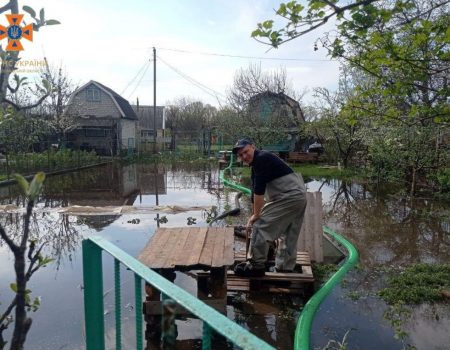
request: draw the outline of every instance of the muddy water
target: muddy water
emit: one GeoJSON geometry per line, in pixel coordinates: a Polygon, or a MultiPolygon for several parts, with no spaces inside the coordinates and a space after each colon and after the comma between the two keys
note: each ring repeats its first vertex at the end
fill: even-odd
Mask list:
{"type": "MultiPolygon", "coordinates": [[[[406,335],[398,339],[389,319],[385,318],[386,304],[376,296],[376,291],[383,285],[385,278],[384,268],[410,265],[419,262],[450,262],[449,236],[450,232],[450,207],[430,200],[405,201],[401,195],[337,181],[324,182],[315,180],[308,182],[309,190],[323,192],[325,223],[351,240],[361,253],[360,267],[352,272],[341,285],[336,287],[317,313],[313,326],[312,341],[313,347],[322,349],[330,342],[348,342],[347,349],[401,349],[411,345],[421,349],[446,349],[450,332],[450,309],[444,305],[424,305],[412,309],[409,317],[403,317],[402,328],[406,335]]],[[[176,214],[165,214],[168,223],[158,223],[156,214],[87,216],[60,216],[56,214],[40,214],[33,223],[32,230],[35,237],[47,241],[47,253],[55,257],[56,261],[33,276],[30,285],[34,296],[41,296],[41,309],[32,315],[34,321],[27,342],[27,349],[84,349],[81,239],[95,234],[106,238],[133,256],[137,256],[159,225],[165,227],[187,226],[189,216],[195,218],[197,226],[206,226],[206,211],[194,211],[176,214]]],[[[125,166],[114,165],[48,178],[45,185],[44,194],[37,206],[54,207],[76,205],[122,205],[147,206],[151,205],[216,206],[219,214],[229,205],[234,207],[234,193],[219,190],[217,169],[206,166],[159,166],[134,164],[125,166]]],[[[230,296],[227,311],[228,316],[279,349],[292,349],[296,322],[304,301],[299,298],[287,298],[281,295],[248,295],[238,293],[230,296]]],[[[121,282],[124,348],[134,348],[134,288],[133,275],[123,269],[121,282]]],[[[108,346],[113,349],[114,332],[113,261],[106,256],[104,262],[105,315],[108,346]]],[[[13,277],[11,257],[3,243],[0,247],[0,307],[4,307],[12,296],[8,286],[13,277]]],[[[201,324],[197,319],[177,320],[179,345],[200,348],[201,324]]],[[[0,204],[23,202],[15,187],[0,187],[0,204]]],[[[9,215],[0,218],[11,234],[18,234],[20,226],[17,216],[9,215]]],[[[178,272],[175,283],[195,293],[195,279],[178,272]]],[[[215,348],[233,348],[218,338],[215,348]]],[[[233,223],[245,222],[245,216],[233,223]]]]}

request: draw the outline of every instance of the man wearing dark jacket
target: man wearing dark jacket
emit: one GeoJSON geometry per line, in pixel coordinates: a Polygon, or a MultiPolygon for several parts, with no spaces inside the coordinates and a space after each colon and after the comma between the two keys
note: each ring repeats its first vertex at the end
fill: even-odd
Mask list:
{"type": "Polygon", "coordinates": [[[252,193],[252,199],[253,207],[252,214],[247,223],[247,229],[252,229],[248,260],[235,266],[235,274],[241,276],[264,276],[268,251],[271,242],[278,240],[278,246],[275,261],[275,271],[292,272],[296,264],[297,242],[304,216],[306,205],[306,189],[301,175],[295,173],[285,162],[275,155],[267,151],[257,150],[254,144],[247,139],[241,139],[235,144],[233,151],[243,162],[251,167],[252,193]]]}

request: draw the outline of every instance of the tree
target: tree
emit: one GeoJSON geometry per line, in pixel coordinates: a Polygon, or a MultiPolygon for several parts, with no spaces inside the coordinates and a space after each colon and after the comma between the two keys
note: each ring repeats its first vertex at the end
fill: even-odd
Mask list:
{"type": "Polygon", "coordinates": [[[14,319],[14,328],[10,348],[15,350],[23,349],[27,334],[32,324],[32,319],[27,316],[27,310],[36,310],[39,306],[39,299],[35,298],[32,302],[30,295],[31,291],[27,287],[27,283],[33,274],[40,268],[44,266],[52,260],[47,257],[42,256],[43,245],[37,246],[35,241],[29,241],[30,227],[30,221],[35,201],[37,200],[42,188],[45,177],[45,173],[38,173],[34,178],[30,184],[20,175],[16,177],[19,184],[27,198],[26,212],[23,218],[23,228],[22,235],[18,237],[16,241],[6,232],[4,228],[0,225],[0,236],[12,252],[14,256],[14,264],[16,279],[15,283],[11,283],[10,287],[16,293],[14,298],[4,312],[0,313],[0,349],[3,349],[7,343],[3,337],[3,333],[14,319]],[[14,318],[11,317],[14,311],[14,318]]]}
{"type": "Polygon", "coordinates": [[[405,1],[359,1],[340,7],[337,1],[311,0],[306,8],[294,1],[280,5],[277,14],[287,20],[286,26],[278,30],[273,29],[274,21],[266,21],[259,24],[253,35],[276,47],[284,42],[298,38],[309,31],[315,30],[322,21],[336,15],[336,30],[325,33],[317,40],[315,50],[321,43],[331,57],[336,58],[356,69],[370,81],[370,85],[355,84],[355,94],[342,108],[341,114],[345,113],[353,123],[360,118],[371,118],[373,129],[364,138],[373,165],[376,169],[407,180],[411,185],[410,194],[414,193],[418,178],[430,176],[439,169],[450,165],[446,159],[445,136],[450,130],[450,105],[448,98],[450,91],[449,83],[450,63],[448,18],[450,11],[450,0],[405,1]],[[400,156],[401,160],[394,160],[400,156]]]}
{"type": "Polygon", "coordinates": [[[216,108],[207,104],[206,105],[199,101],[195,101],[184,98],[180,98],[166,107],[166,127],[171,129],[171,149],[176,149],[177,136],[184,136],[191,141],[193,139],[197,140],[201,131],[213,128],[212,121],[217,112],[216,108]]]}
{"type": "MultiPolygon", "coordinates": [[[[4,348],[6,344],[3,333],[9,326],[14,321],[14,327],[11,342],[10,349],[18,350],[23,349],[27,334],[33,321],[27,314],[28,309],[33,310],[39,306],[39,298],[31,302],[30,292],[27,288],[27,283],[33,274],[41,267],[45,265],[52,260],[41,255],[43,245],[37,247],[35,241],[29,240],[30,220],[34,204],[42,188],[45,174],[39,172],[30,184],[22,177],[18,175],[17,180],[27,198],[26,211],[24,218],[22,235],[14,240],[0,224],[0,236],[12,252],[14,256],[14,265],[16,280],[10,287],[15,293],[15,297],[4,312],[0,313],[0,348],[4,348]],[[11,317],[14,312],[13,321],[11,317]]],[[[3,120],[12,116],[11,109],[17,112],[36,107],[47,97],[50,91],[50,85],[46,80],[42,80],[42,85],[36,85],[36,89],[42,93],[37,100],[25,105],[16,104],[11,97],[17,96],[26,79],[12,73],[17,69],[17,63],[20,59],[18,51],[5,50],[0,46],[1,63],[0,68],[0,115],[3,120]]],[[[35,11],[30,7],[24,5],[23,10],[33,18],[33,31],[38,31],[42,26],[60,24],[55,20],[46,20],[44,8],[40,10],[38,19],[35,11]]],[[[19,9],[18,0],[9,0],[4,6],[0,7],[0,15],[9,11],[13,15],[19,15],[19,9]]]]}
{"type": "MultiPolygon", "coordinates": [[[[260,23],[252,35],[256,38],[267,39],[266,43],[277,47],[284,42],[298,38],[310,31],[314,30],[335,15],[338,23],[335,31],[327,32],[315,42],[321,43],[331,57],[340,59],[372,76],[375,80],[373,86],[387,101],[389,97],[397,104],[386,116],[390,118],[413,117],[412,123],[430,119],[436,122],[449,121],[450,108],[446,100],[449,93],[448,76],[450,68],[450,55],[449,51],[450,33],[448,29],[449,0],[412,1],[408,0],[390,1],[359,1],[342,6],[338,6],[339,1],[311,0],[306,8],[295,1],[280,4],[277,14],[287,21],[286,26],[278,30],[273,29],[274,21],[270,20],[260,23]]],[[[373,90],[366,93],[372,94],[373,90]]]]}
{"type": "Polygon", "coordinates": [[[232,86],[227,93],[228,104],[237,111],[240,112],[244,111],[248,106],[250,99],[256,95],[270,91],[277,94],[284,93],[295,98],[295,93],[289,85],[286,70],[282,68],[271,72],[263,72],[260,65],[251,64],[246,68],[240,68],[235,74],[232,86]]]}
{"type": "Polygon", "coordinates": [[[263,72],[260,66],[256,65],[251,65],[247,68],[238,70],[235,75],[233,84],[228,93],[228,99],[231,110],[225,109],[223,113],[230,119],[225,128],[224,132],[233,128],[237,131],[234,133],[233,138],[246,136],[250,138],[259,145],[278,142],[286,138],[286,129],[296,129],[304,121],[302,112],[300,108],[294,114],[292,106],[288,106],[290,102],[296,103],[295,99],[296,95],[292,88],[289,85],[286,70],[282,68],[272,72],[263,72]],[[285,102],[289,99],[289,103],[285,102]]]}
{"type": "Polygon", "coordinates": [[[356,86],[362,87],[358,83],[358,76],[356,72],[348,67],[343,67],[341,70],[338,91],[332,92],[324,88],[318,88],[314,89],[315,104],[312,109],[317,118],[305,126],[305,133],[315,137],[325,144],[326,153],[330,156],[330,153],[335,152],[336,159],[342,161],[344,167],[348,167],[352,158],[356,153],[365,149],[365,137],[370,124],[370,120],[362,115],[356,115],[356,111],[346,108],[356,97],[357,93],[356,86]]]}
{"type": "Polygon", "coordinates": [[[75,115],[65,113],[69,100],[73,93],[77,88],[73,83],[61,66],[58,69],[47,64],[41,74],[42,79],[48,81],[50,88],[49,94],[38,107],[32,111],[46,121],[50,129],[56,134],[58,144],[62,144],[65,140],[66,133],[77,127],[78,123],[75,115]]]}

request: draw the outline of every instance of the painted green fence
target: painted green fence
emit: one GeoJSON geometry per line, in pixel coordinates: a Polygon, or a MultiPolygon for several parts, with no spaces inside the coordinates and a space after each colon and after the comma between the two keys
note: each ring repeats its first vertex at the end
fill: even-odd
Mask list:
{"type": "MultiPolygon", "coordinates": [[[[187,292],[172,283],[111,243],[101,237],[92,237],[82,241],[83,259],[84,296],[86,343],[86,350],[105,350],[105,337],[103,295],[103,284],[102,251],[108,252],[114,259],[116,340],[115,349],[122,350],[121,337],[121,325],[120,264],[124,265],[134,273],[135,279],[136,349],[141,350],[143,346],[142,331],[143,322],[142,317],[142,279],[161,292],[163,301],[170,303],[177,303],[203,321],[202,349],[212,349],[212,333],[216,331],[235,345],[243,349],[265,350],[274,348],[187,292]]],[[[162,322],[165,322],[164,312],[162,322]]]]}

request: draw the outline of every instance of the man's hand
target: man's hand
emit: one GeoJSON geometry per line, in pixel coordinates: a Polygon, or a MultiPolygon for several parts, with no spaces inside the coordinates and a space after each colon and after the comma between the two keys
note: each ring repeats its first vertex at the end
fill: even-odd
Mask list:
{"type": "Polygon", "coordinates": [[[247,229],[251,228],[253,225],[255,221],[259,219],[259,215],[253,214],[249,219],[247,223],[247,229]]]}
{"type": "Polygon", "coordinates": [[[248,221],[247,227],[248,226],[252,226],[254,222],[260,218],[261,212],[263,207],[265,203],[264,199],[264,195],[256,195],[255,193],[253,201],[253,214],[248,221]]]}

